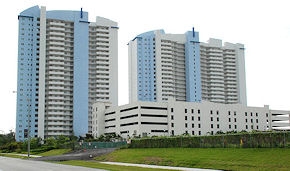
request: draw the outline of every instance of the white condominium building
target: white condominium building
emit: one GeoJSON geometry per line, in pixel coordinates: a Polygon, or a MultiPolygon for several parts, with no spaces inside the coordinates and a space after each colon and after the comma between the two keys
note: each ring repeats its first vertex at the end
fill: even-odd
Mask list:
{"type": "Polygon", "coordinates": [[[201,96],[199,60],[199,51],[198,32],[190,31],[184,34],[167,34],[162,30],[151,31],[138,35],[136,38],[129,42],[129,102],[142,101],[154,101],[159,102],[166,101],[170,99],[174,99],[177,101],[201,101],[201,96]]]}
{"type": "Polygon", "coordinates": [[[62,10],[48,11],[43,7],[34,6],[21,12],[18,17],[19,21],[18,67],[17,94],[16,131],[16,141],[24,141],[28,136],[46,138],[51,136],[64,135],[68,135],[83,136],[87,133],[91,133],[91,108],[93,103],[97,101],[105,102],[109,102],[113,105],[118,105],[118,27],[116,22],[101,17],[97,17],[95,22],[88,22],[88,13],[82,10],[78,11],[66,11],[62,10]]]}
{"type": "Polygon", "coordinates": [[[222,46],[222,41],[217,39],[210,39],[207,44],[199,42],[199,33],[193,30],[182,34],[167,34],[162,30],[150,31],[139,35],[129,42],[129,102],[143,101],[162,102],[172,99],[178,101],[195,102],[199,102],[203,100],[220,103],[231,104],[239,103],[246,105],[247,101],[246,96],[245,65],[244,60],[244,46],[241,44],[226,43],[222,46]]]}
{"type": "Polygon", "coordinates": [[[221,40],[211,38],[207,43],[200,43],[201,78],[202,84],[202,99],[205,100],[218,103],[224,103],[229,104],[238,103],[246,105],[247,104],[246,93],[245,64],[244,59],[244,45],[240,44],[227,43],[226,41],[223,46],[221,40]]]}

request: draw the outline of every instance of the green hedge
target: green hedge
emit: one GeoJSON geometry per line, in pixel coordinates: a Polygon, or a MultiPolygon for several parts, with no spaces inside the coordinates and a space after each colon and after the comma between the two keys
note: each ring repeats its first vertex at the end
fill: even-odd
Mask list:
{"type": "Polygon", "coordinates": [[[155,137],[136,139],[132,139],[129,148],[166,148],[177,147],[200,148],[265,148],[286,147],[290,147],[290,132],[256,132],[254,133],[246,133],[226,134],[206,136],[186,136],[164,137],[155,137]]]}
{"type": "Polygon", "coordinates": [[[91,149],[108,148],[119,148],[127,145],[127,142],[126,141],[114,142],[98,142],[94,141],[92,142],[88,142],[76,143],[74,147],[76,149],[91,149]]]}

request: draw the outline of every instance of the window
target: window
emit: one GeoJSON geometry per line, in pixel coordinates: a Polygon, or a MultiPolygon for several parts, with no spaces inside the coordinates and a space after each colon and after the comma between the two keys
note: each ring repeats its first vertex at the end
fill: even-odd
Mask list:
{"type": "Polygon", "coordinates": [[[174,110],[175,109],[171,108],[171,112],[174,112],[174,110]]]}
{"type": "Polygon", "coordinates": [[[185,113],[187,113],[187,109],[185,109],[185,113]]]}
{"type": "Polygon", "coordinates": [[[247,112],[245,112],[245,116],[247,116],[247,112]]]}
{"type": "Polygon", "coordinates": [[[213,121],[213,117],[211,117],[211,121],[213,121]]]}
{"type": "Polygon", "coordinates": [[[187,116],[185,116],[185,120],[187,120],[187,116]]]}
{"type": "Polygon", "coordinates": [[[201,124],[198,124],[198,128],[201,128],[201,124]]]}
{"type": "Polygon", "coordinates": [[[187,128],[187,123],[185,123],[185,128],[187,128]]]}
{"type": "Polygon", "coordinates": [[[171,120],[174,120],[174,115],[171,115],[171,120]]]}
{"type": "Polygon", "coordinates": [[[213,124],[211,124],[211,128],[213,128],[213,124]]]}
{"type": "Polygon", "coordinates": [[[217,124],[217,128],[219,129],[219,124],[217,124]]]}
{"type": "Polygon", "coordinates": [[[198,117],[198,121],[200,121],[200,117],[198,117]]]}
{"type": "Polygon", "coordinates": [[[213,114],[213,112],[214,111],[210,110],[210,114],[213,114]]]}
{"type": "Polygon", "coordinates": [[[174,127],[174,123],[171,123],[171,127],[174,127]]]}
{"type": "Polygon", "coordinates": [[[192,124],[192,128],[194,128],[194,124],[192,124]]]}
{"type": "Polygon", "coordinates": [[[200,114],[200,109],[198,109],[198,114],[200,114]]]}
{"type": "Polygon", "coordinates": [[[229,118],[229,122],[231,122],[231,118],[229,118]]]}

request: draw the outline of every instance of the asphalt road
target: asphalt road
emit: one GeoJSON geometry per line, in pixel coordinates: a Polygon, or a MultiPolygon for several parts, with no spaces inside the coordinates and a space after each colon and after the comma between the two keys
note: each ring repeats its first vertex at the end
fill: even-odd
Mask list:
{"type": "Polygon", "coordinates": [[[104,171],[104,170],[75,166],[64,165],[47,162],[39,161],[28,160],[13,158],[5,157],[1,157],[0,155],[0,171],[104,171]]]}
{"type": "Polygon", "coordinates": [[[94,157],[109,153],[110,153],[116,149],[114,148],[104,148],[102,149],[91,149],[76,151],[62,155],[54,156],[39,157],[33,158],[30,160],[43,161],[59,161],[76,160],[92,160],[94,157]]]}

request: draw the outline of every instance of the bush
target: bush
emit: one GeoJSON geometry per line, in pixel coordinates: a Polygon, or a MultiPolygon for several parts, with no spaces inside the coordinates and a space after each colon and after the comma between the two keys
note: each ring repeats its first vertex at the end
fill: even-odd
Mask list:
{"type": "Polygon", "coordinates": [[[177,147],[198,148],[219,148],[223,147],[234,148],[260,148],[283,147],[289,147],[290,143],[290,132],[256,132],[252,133],[244,132],[239,133],[233,132],[229,132],[226,134],[222,134],[220,133],[216,135],[210,136],[186,136],[164,137],[153,137],[149,138],[133,139],[128,147],[133,148],[166,148],[177,147]]]}

